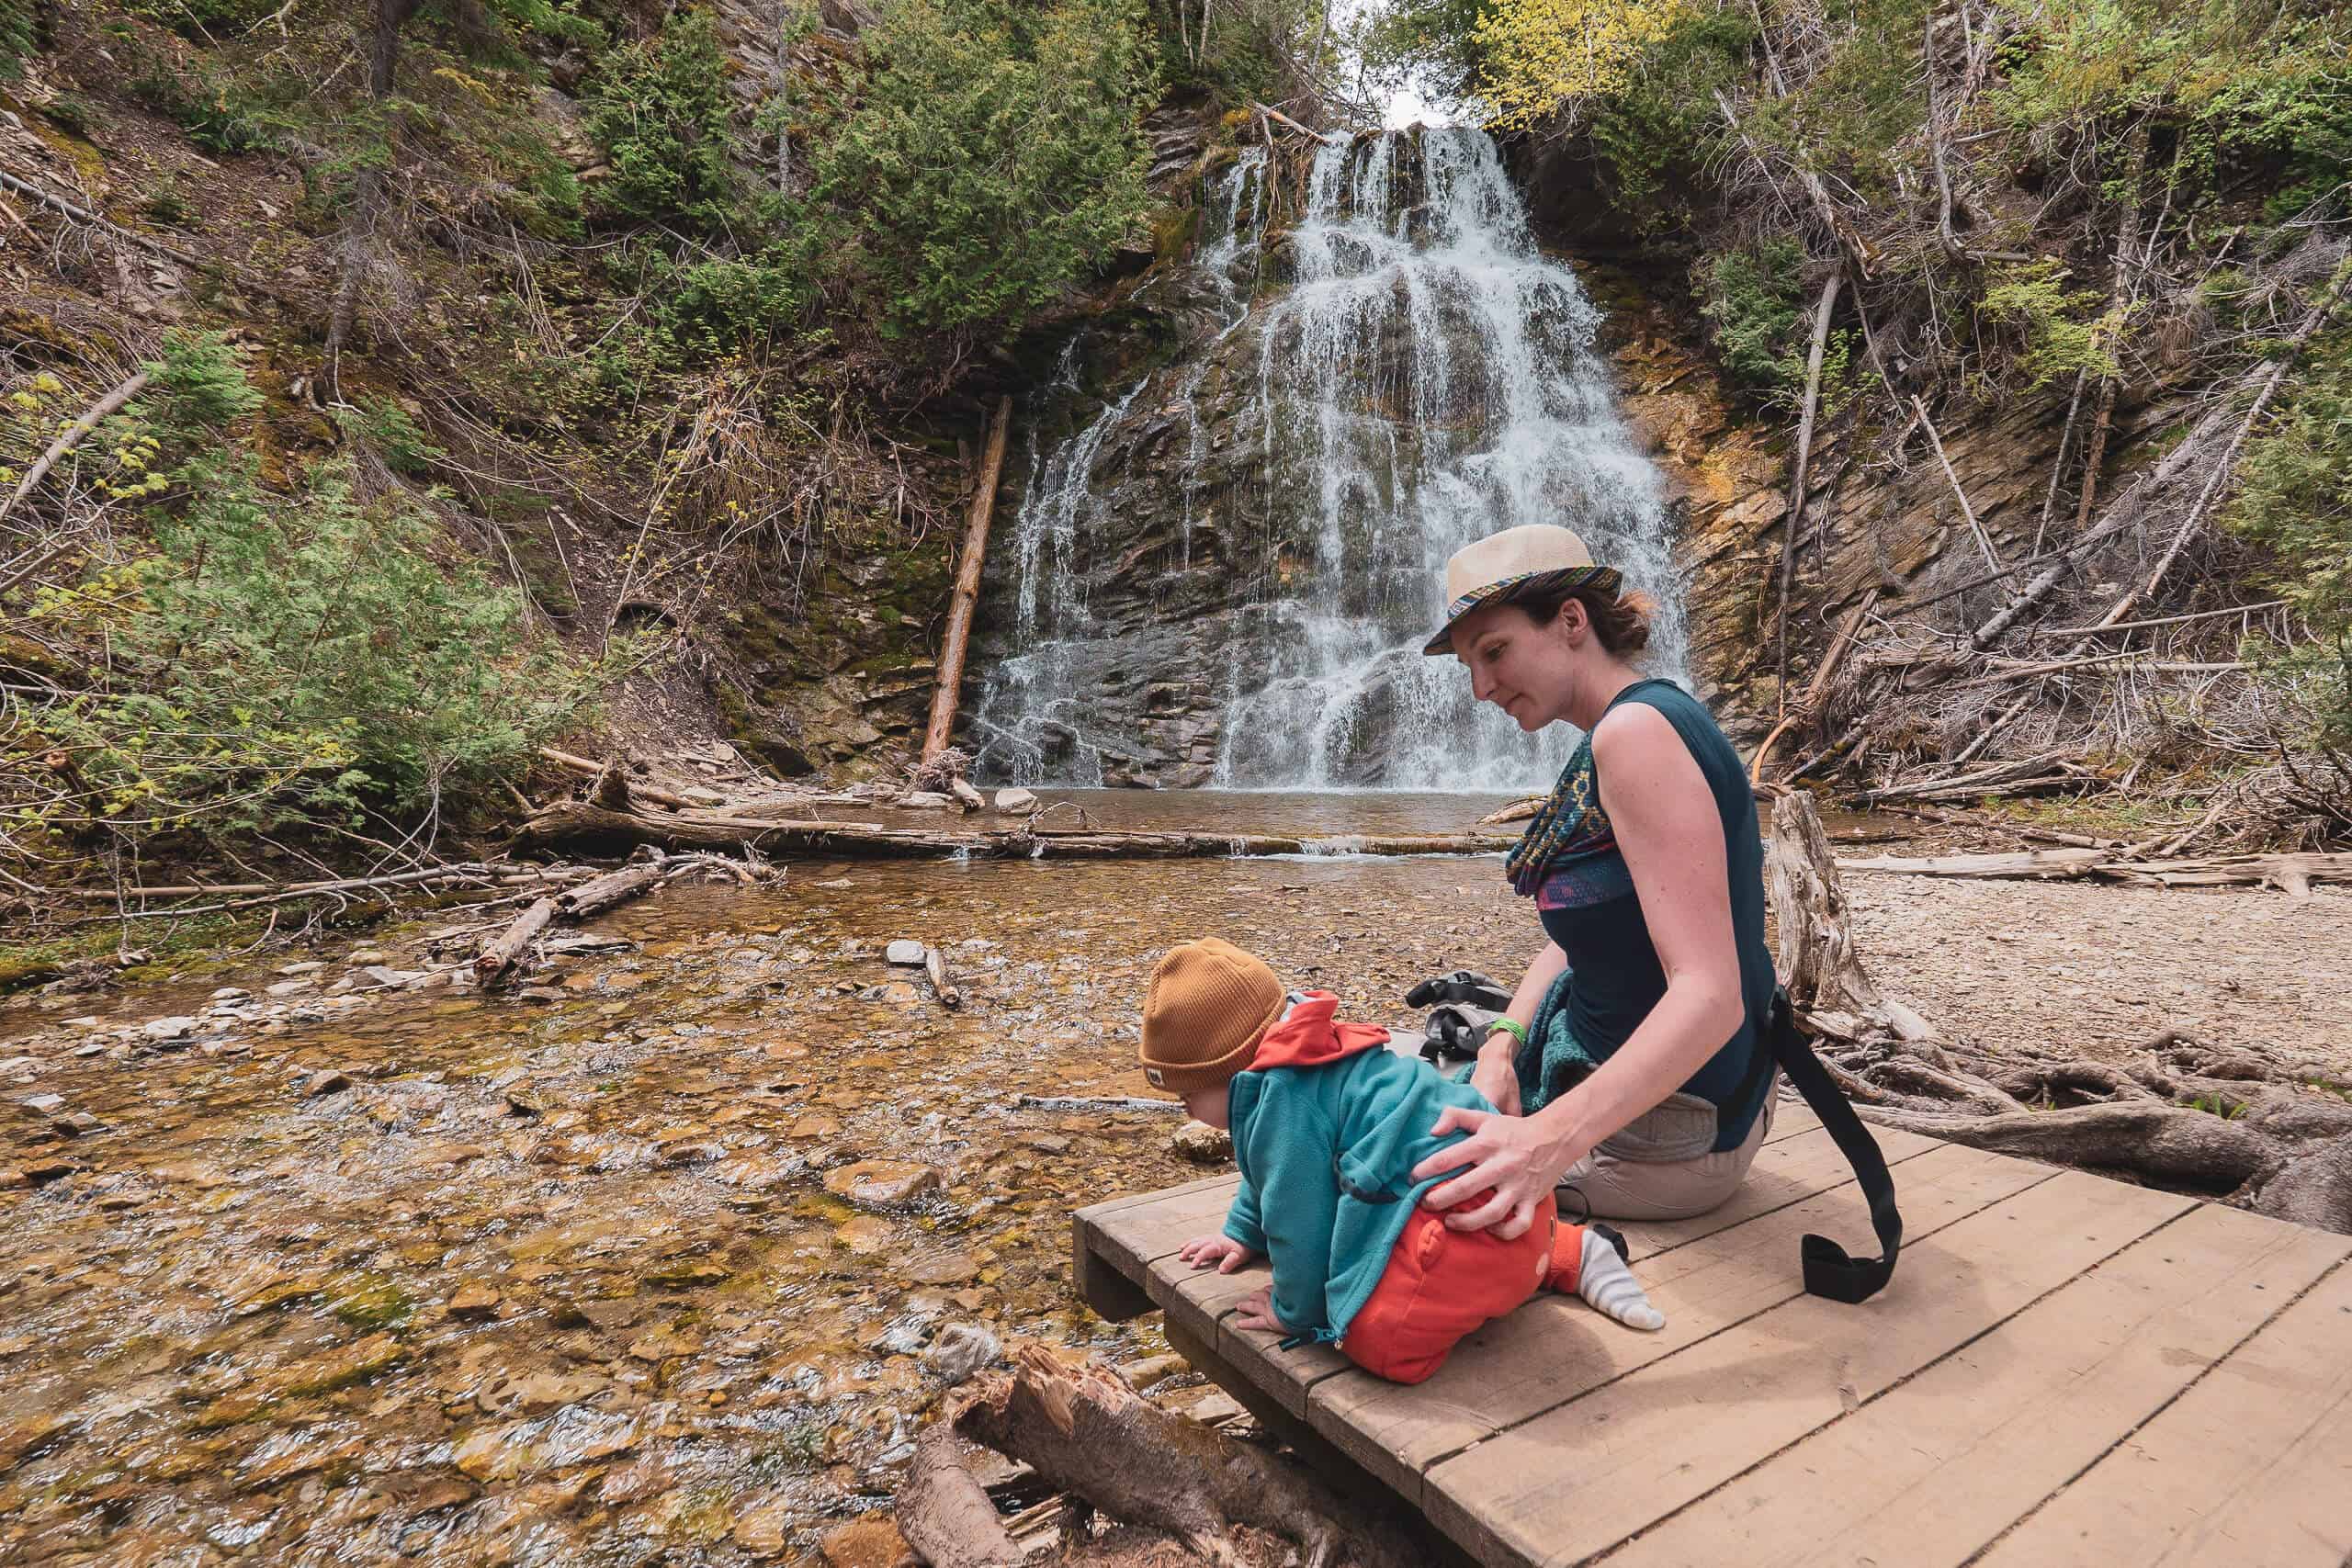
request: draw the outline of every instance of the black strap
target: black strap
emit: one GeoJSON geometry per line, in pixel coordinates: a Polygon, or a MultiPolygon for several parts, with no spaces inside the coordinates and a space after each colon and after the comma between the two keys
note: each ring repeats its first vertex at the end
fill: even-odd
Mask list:
{"type": "Polygon", "coordinates": [[[1893,1275],[1901,1245],[1902,1224],[1890,1172],[1874,1138],[1815,1056],[1809,1039],[1797,1025],[1785,994],[1776,994],[1770,1031],[1770,1055],[1801,1093],[1848,1160],[1867,1200],[1883,1256],[1855,1259],[1832,1239],[1810,1233],[1802,1237],[1801,1255],[1806,1293],[1849,1304],[1861,1303],[1885,1286],[1893,1275]]]}

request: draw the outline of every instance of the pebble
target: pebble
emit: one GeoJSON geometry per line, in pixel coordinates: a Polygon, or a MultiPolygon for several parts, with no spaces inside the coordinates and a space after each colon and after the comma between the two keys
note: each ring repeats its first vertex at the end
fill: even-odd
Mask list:
{"type": "Polygon", "coordinates": [[[364,948],[354,951],[346,956],[345,963],[355,967],[364,968],[385,964],[388,960],[388,955],[379,950],[369,948],[364,948]]]}
{"type": "Polygon", "coordinates": [[[303,1090],[307,1096],[315,1098],[349,1089],[353,1081],[348,1075],[339,1069],[329,1069],[315,1076],[303,1090]]]}
{"type": "Polygon", "coordinates": [[[266,994],[275,998],[284,998],[298,995],[315,987],[315,982],[305,978],[296,978],[275,983],[266,987],[266,994]]]}
{"type": "Polygon", "coordinates": [[[46,1117],[52,1115],[63,1109],[65,1102],[62,1096],[52,1093],[44,1093],[28,1097],[19,1102],[37,1115],[46,1117]]]}
{"type": "Polygon", "coordinates": [[[886,961],[892,965],[920,967],[924,964],[926,949],[924,942],[910,939],[899,939],[889,942],[885,953],[886,961]]]}
{"type": "Polygon", "coordinates": [[[296,977],[312,974],[327,966],[322,961],[312,960],[291,963],[278,967],[276,972],[282,976],[296,977]]]}
{"type": "Polygon", "coordinates": [[[448,1302],[448,1310],[452,1315],[461,1318],[484,1318],[495,1316],[502,1299],[498,1292],[485,1284],[475,1280],[461,1287],[448,1302]]]}
{"type": "Polygon", "coordinates": [[[193,1016],[175,1015],[148,1021],[142,1027],[142,1033],[152,1040],[171,1040],[182,1038],[195,1031],[198,1021],[193,1016]]]}
{"type": "Polygon", "coordinates": [[[210,1000],[217,1003],[243,1001],[250,998],[251,993],[244,988],[234,987],[222,987],[210,993],[210,1000]]]}

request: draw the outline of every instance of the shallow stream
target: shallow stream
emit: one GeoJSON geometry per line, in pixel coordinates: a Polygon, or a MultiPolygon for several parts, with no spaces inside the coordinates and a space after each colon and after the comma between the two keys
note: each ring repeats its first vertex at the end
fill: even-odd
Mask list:
{"type": "MultiPolygon", "coordinates": [[[[345,992],[353,953],[421,969],[430,933],[475,922],[459,910],[113,996],[24,996],[0,1009],[0,1078],[11,1143],[1,1157],[0,1343],[0,1561],[53,1562],[718,1562],[794,1559],[843,1517],[884,1503],[939,1382],[924,1354],[952,1324],[1045,1337],[1127,1362],[1165,1352],[1154,1323],[1108,1325],[1069,1291],[1069,1211],[1200,1175],[1169,1151],[1172,1114],[1020,1108],[1018,1096],[1132,1096],[1136,1007],[1152,961],[1173,940],[1216,932],[1260,953],[1289,981],[1336,988],[1358,1015],[1394,1021],[1414,978],[1465,964],[1509,976],[1533,942],[1491,858],[1160,863],[795,863],[774,886],[677,886],[587,929],[625,945],[554,958],[516,994],[345,992]],[[881,951],[897,937],[942,947],[965,998],[953,1011],[881,951]],[[199,1021],[178,1039],[148,1040],[141,1021],[177,1012],[199,1021]],[[844,1166],[899,1161],[854,1192],[844,1166]],[[253,993],[207,1016],[207,998],[225,985],[253,993]]],[[[1488,797],[1211,795],[1081,795],[1102,826],[1457,830],[1497,803],[1488,797]]]]}

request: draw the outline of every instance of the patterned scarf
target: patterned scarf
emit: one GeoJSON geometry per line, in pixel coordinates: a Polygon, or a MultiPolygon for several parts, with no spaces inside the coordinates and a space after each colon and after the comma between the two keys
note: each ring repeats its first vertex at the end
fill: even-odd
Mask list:
{"type": "Polygon", "coordinates": [[[1613,829],[1598,797],[1590,740],[1588,735],[1564,769],[1547,800],[1532,819],[1506,862],[1505,870],[1518,896],[1534,897],[1552,869],[1616,850],[1613,829]]]}

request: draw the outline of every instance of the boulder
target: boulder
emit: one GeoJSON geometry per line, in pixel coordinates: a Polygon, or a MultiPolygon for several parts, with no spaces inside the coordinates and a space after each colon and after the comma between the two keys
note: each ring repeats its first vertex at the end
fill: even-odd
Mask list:
{"type": "Polygon", "coordinates": [[[889,942],[885,952],[886,962],[894,965],[911,967],[922,967],[925,962],[926,946],[923,942],[911,939],[899,939],[889,942]]]}
{"type": "Polygon", "coordinates": [[[1026,813],[1035,808],[1038,800],[1034,793],[1024,788],[1012,787],[999,791],[994,801],[995,807],[999,812],[1014,813],[1026,813]]]}

